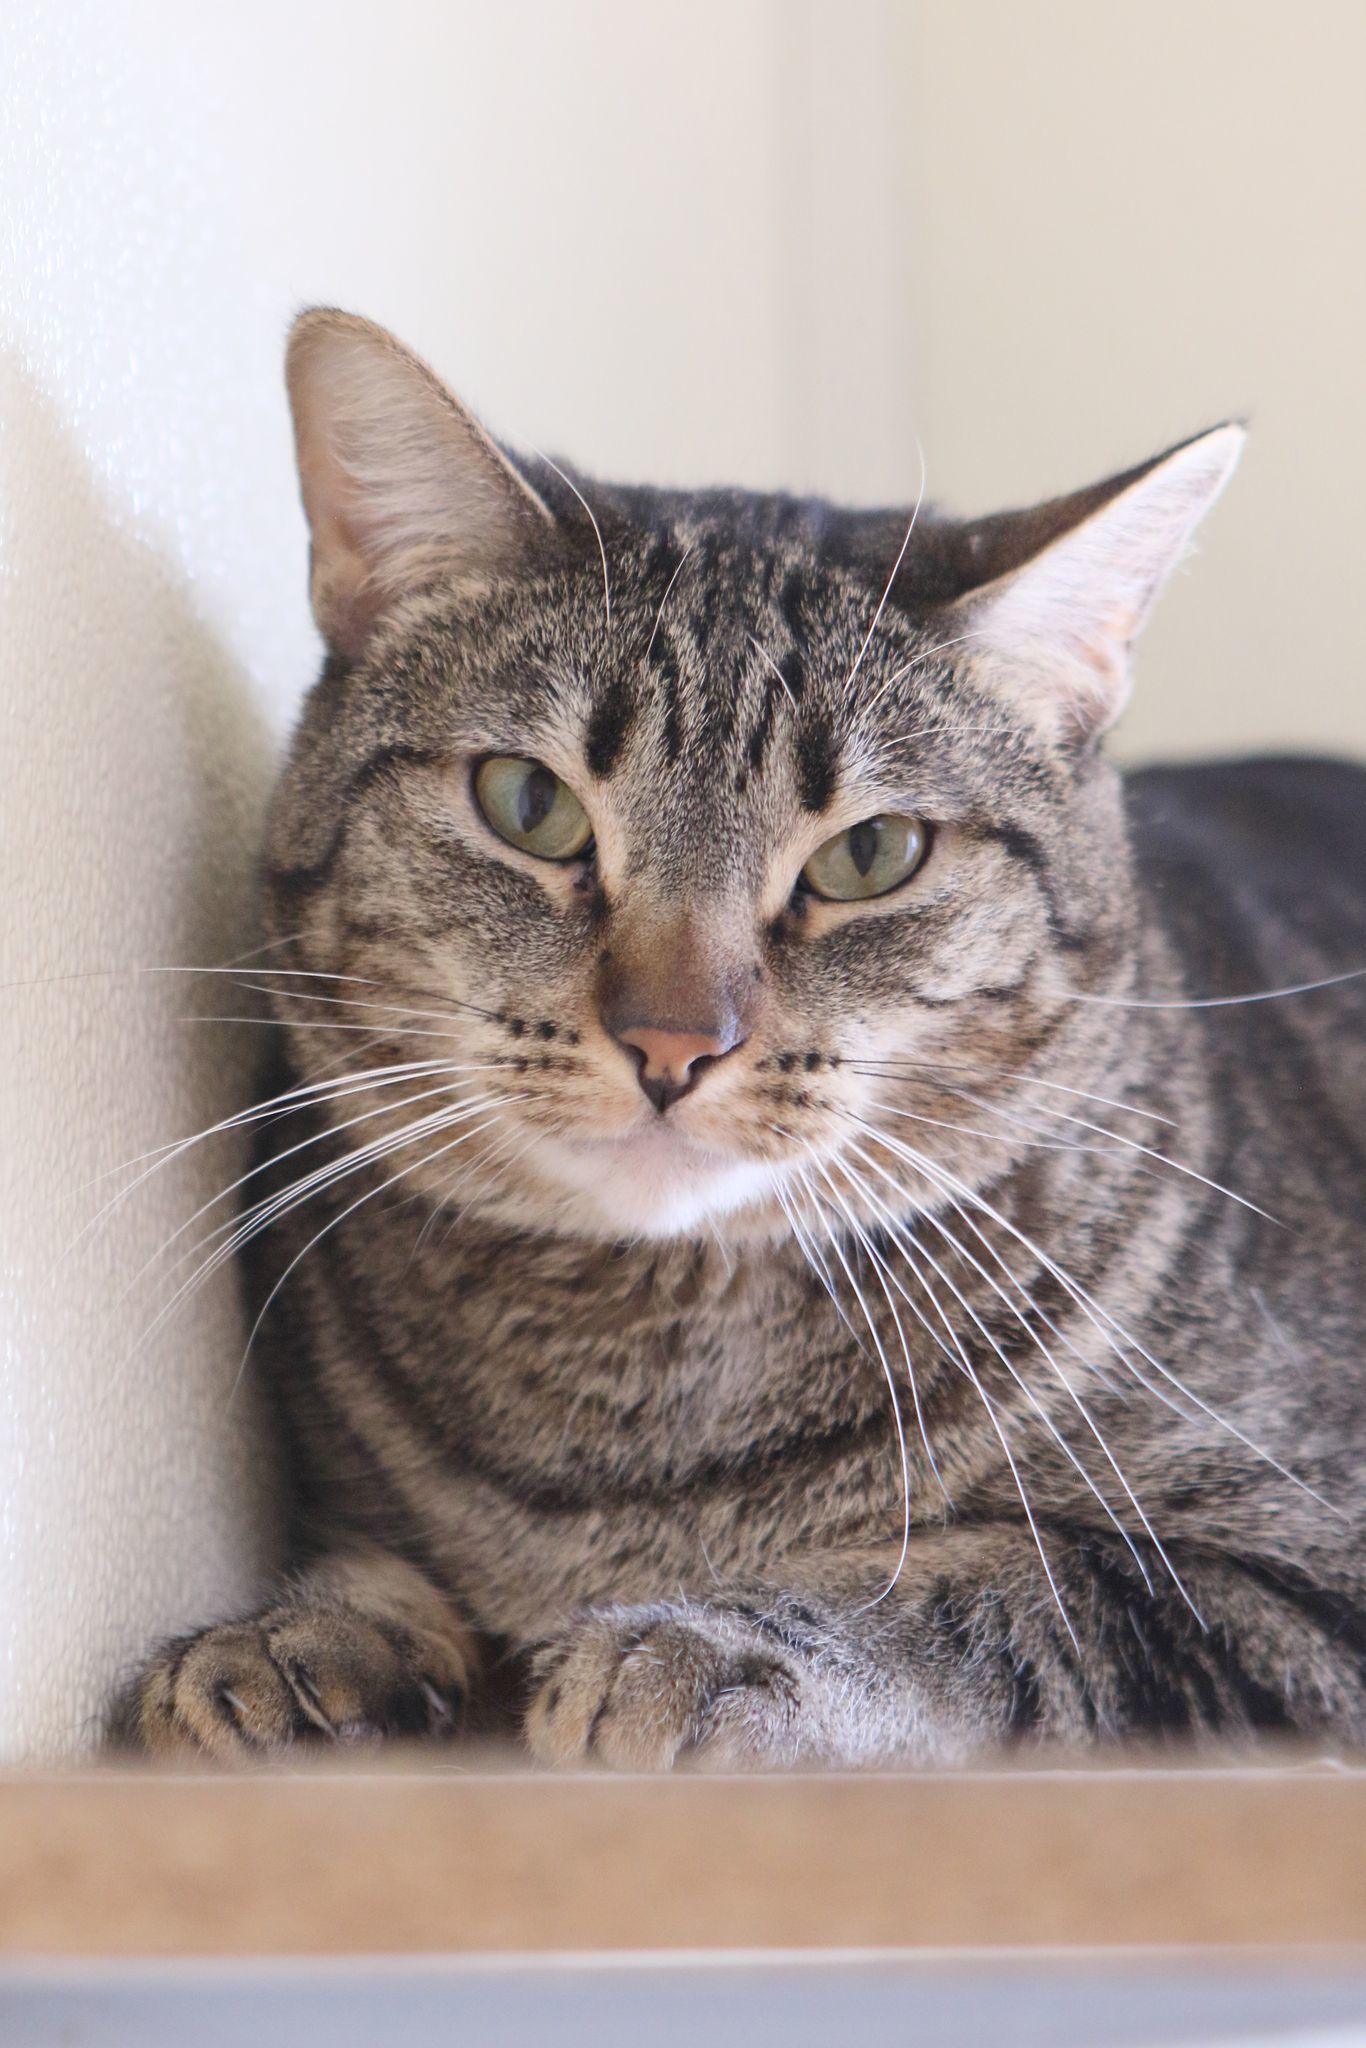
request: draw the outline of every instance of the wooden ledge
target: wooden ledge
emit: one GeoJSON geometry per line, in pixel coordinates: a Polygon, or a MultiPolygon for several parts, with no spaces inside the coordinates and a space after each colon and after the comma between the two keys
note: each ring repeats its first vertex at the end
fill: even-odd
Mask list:
{"type": "Polygon", "coordinates": [[[626,1778],[540,1775],[494,1767],[423,1767],[384,1764],[196,1776],[136,1770],[0,1778],[0,1953],[11,1958],[700,1952],[1264,1947],[1366,1947],[1366,1771],[1322,1764],[1248,1769],[1005,1771],[934,1775],[626,1778]]]}

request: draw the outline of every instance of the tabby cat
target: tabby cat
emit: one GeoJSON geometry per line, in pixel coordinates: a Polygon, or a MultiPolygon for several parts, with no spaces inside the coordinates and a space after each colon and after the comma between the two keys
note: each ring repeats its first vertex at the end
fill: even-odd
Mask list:
{"type": "Polygon", "coordinates": [[[226,1756],[296,1743],[453,1730],[484,1701],[512,1698],[535,1757],[621,1766],[942,1763],[1006,1744],[1290,1732],[1345,1743],[1366,1737],[1363,1312],[1366,1296],[1366,772],[1294,759],[1116,774],[1099,743],[1126,700],[1130,643],[1238,456],[1242,430],[1225,424],[1076,496],[974,522],[742,492],[609,488],[504,452],[409,351],[363,319],[315,309],[294,327],[287,366],[326,666],[307,703],[275,798],[265,873],[266,968],[281,1060],[245,1218],[264,1357],[292,1469],[293,1571],[259,1608],[165,1646],[124,1700],[123,1726],[152,1751],[226,1756]]]}

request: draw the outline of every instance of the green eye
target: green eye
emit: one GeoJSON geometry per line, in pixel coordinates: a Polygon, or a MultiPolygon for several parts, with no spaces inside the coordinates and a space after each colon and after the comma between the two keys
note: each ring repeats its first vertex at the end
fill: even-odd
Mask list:
{"type": "Polygon", "coordinates": [[[908,879],[920,865],[928,848],[928,830],[913,817],[889,813],[862,821],[831,838],[818,849],[802,869],[802,880],[813,894],[830,901],[858,901],[882,896],[908,879]]]}
{"type": "Polygon", "coordinates": [[[592,834],[587,814],[565,783],[543,764],[523,757],[497,756],[482,760],[474,774],[474,794],[485,820],[501,838],[524,852],[543,859],[560,862],[577,858],[588,847],[592,834]]]}

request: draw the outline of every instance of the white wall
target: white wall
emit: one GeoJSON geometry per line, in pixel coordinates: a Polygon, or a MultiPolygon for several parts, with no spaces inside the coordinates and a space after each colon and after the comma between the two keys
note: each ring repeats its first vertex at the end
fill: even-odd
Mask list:
{"type": "Polygon", "coordinates": [[[904,10],[914,117],[907,124],[907,186],[916,306],[914,384],[932,489],[974,510],[1040,496],[1106,473],[1230,413],[1250,414],[1253,436],[1242,469],[1208,525],[1199,559],[1169,592],[1142,646],[1138,691],[1119,741],[1130,756],[1295,747],[1366,753],[1366,608],[1358,601],[1366,530],[1366,145],[1366,8],[1357,0],[1038,0],[936,0],[904,10]]]}
{"type": "MultiPolygon", "coordinates": [[[[1218,515],[1198,577],[1175,592],[1153,634],[1132,736],[1149,744],[1366,739],[1360,695],[1364,619],[1351,585],[1361,538],[1360,9],[1353,4],[1026,5],[882,0],[500,0],[241,0],[219,9],[160,0],[7,0],[0,18],[0,879],[0,1754],[59,1753],[83,1742],[113,1673],[140,1641],[246,1595],[268,1543],[251,1535],[262,1454],[235,1379],[241,1320],[225,1284],[148,1340],[157,1297],[134,1275],[231,1170],[226,1155],[163,1176],[72,1250],[101,1197],[92,1177],[241,1103],[255,1029],[181,1022],[196,997],[184,978],[132,970],[224,959],[250,942],[249,865],[273,747],[316,663],[278,362],[294,307],[327,298],[379,316],[433,357],[503,432],[623,476],[789,482],[880,501],[913,496],[924,444],[931,491],[971,509],[1080,482],[1232,407],[1254,406],[1260,434],[1247,476],[1218,515]]],[[[210,983],[201,1010],[237,1006],[210,983]]]]}

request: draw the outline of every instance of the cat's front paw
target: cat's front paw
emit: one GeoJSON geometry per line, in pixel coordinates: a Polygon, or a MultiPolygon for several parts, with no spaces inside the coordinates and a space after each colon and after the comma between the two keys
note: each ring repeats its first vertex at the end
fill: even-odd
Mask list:
{"type": "Polygon", "coordinates": [[[454,1732],[463,1706],[468,1675],[458,1649],[425,1632],[375,1620],[347,1606],[282,1605],[252,1620],[219,1624],[165,1646],[130,1687],[116,1715],[116,1735],[127,1743],[166,1758],[198,1754],[226,1761],[281,1752],[297,1742],[352,1743],[402,1736],[445,1736],[454,1732]]]}
{"type": "Polygon", "coordinates": [[[741,1614],[691,1603],[660,1604],[590,1610],[537,1653],[533,1668],[535,1690],[525,1726],[530,1747],[540,1761],[560,1765],[593,1761],[628,1770],[665,1770],[686,1756],[719,1770],[795,1762],[802,1747],[802,1681],[796,1663],[741,1614]]]}

